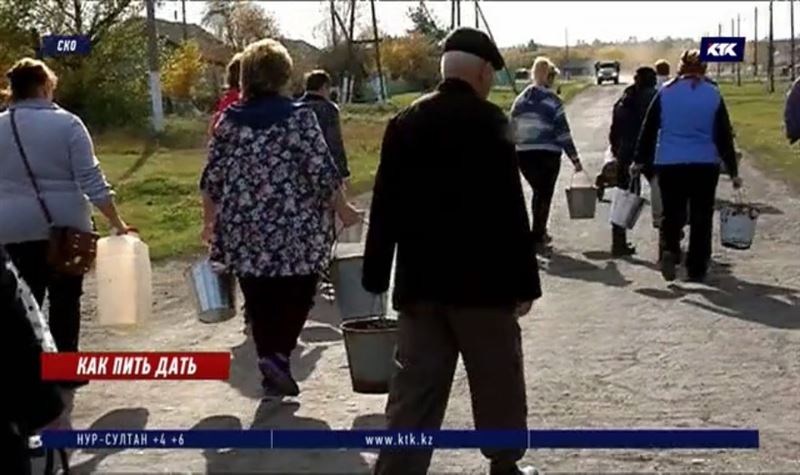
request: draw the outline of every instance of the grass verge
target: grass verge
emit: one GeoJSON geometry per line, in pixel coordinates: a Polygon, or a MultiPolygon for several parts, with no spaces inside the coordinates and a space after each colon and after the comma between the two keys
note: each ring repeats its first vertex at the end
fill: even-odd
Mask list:
{"type": "MultiPolygon", "coordinates": [[[[201,201],[198,190],[198,180],[206,159],[205,145],[207,121],[203,119],[170,119],[165,134],[160,138],[158,147],[146,151],[146,136],[136,131],[113,131],[96,137],[97,153],[108,179],[115,187],[119,207],[125,220],[140,229],[143,238],[149,245],[152,259],[156,260],[200,253],[201,201]]],[[[345,106],[342,113],[343,131],[352,175],[350,193],[355,195],[370,191],[374,179],[385,125],[391,116],[418,97],[417,93],[394,96],[389,104],[379,106],[358,104],[345,106]]],[[[513,90],[498,88],[489,98],[505,110],[509,109],[514,98],[513,90]]],[[[565,83],[562,87],[562,96],[566,101],[589,85],[582,83],[565,83]]],[[[97,221],[102,233],[108,231],[104,219],[98,215],[97,221]]]]}
{"type": "Polygon", "coordinates": [[[789,183],[795,189],[800,190],[800,153],[796,147],[791,147],[786,139],[783,123],[783,113],[788,83],[776,84],[776,93],[767,94],[764,84],[751,82],[736,86],[732,84],[722,84],[721,88],[737,135],[737,142],[740,147],[747,151],[754,161],[754,165],[771,176],[789,183]]]}

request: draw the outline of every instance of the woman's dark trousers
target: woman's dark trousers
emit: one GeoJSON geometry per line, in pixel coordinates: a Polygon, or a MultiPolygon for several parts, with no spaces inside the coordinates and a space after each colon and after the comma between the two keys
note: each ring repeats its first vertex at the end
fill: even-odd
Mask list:
{"type": "Polygon", "coordinates": [[[21,277],[28,285],[32,294],[42,308],[46,296],[50,305],[47,313],[49,326],[59,352],[78,352],[81,311],[81,301],[83,276],[75,276],[63,274],[53,270],[47,261],[48,247],[48,241],[29,241],[24,243],[6,244],[6,249],[21,277]]]}
{"type": "Polygon", "coordinates": [[[318,281],[318,275],[308,276],[262,277],[239,276],[238,280],[245,299],[245,308],[251,323],[253,336],[258,356],[263,358],[279,354],[288,357],[294,349],[314,302],[318,281]]]}
{"type": "Polygon", "coordinates": [[[683,164],[660,166],[656,168],[663,204],[663,219],[660,230],[660,247],[662,251],[670,252],[679,260],[681,256],[680,242],[682,229],[687,221],[687,203],[688,205],[688,221],[690,228],[689,250],[685,260],[689,277],[701,278],[705,276],[710,261],[712,250],[712,236],[715,194],[720,172],[719,166],[715,164],[683,164]]]}
{"type": "Polygon", "coordinates": [[[522,151],[518,152],[520,171],[533,190],[532,205],[532,235],[534,244],[542,243],[545,238],[552,200],[561,164],[561,152],[543,151],[536,150],[532,151],[522,151]]]}

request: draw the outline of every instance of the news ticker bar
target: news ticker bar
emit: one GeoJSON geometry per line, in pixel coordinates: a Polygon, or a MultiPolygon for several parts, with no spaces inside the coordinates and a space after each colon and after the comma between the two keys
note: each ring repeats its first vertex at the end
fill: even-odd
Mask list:
{"type": "Polygon", "coordinates": [[[111,380],[227,380],[230,372],[231,355],[227,352],[66,352],[62,353],[41,353],[42,379],[50,381],[111,380]]]}
{"type": "Polygon", "coordinates": [[[45,448],[102,449],[208,449],[231,448],[254,449],[425,449],[502,448],[553,449],[757,449],[759,445],[759,431],[749,429],[548,429],[550,430],[508,431],[444,430],[436,431],[344,430],[148,430],[134,431],[112,430],[47,430],[42,432],[41,439],[45,448]]]}

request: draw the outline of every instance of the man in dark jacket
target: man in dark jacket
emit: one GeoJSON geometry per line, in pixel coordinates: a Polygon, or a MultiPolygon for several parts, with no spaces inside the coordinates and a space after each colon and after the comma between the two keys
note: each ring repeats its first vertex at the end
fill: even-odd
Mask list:
{"type": "Polygon", "coordinates": [[[2,465],[3,473],[16,474],[31,474],[28,444],[28,436],[57,418],[63,409],[63,404],[55,384],[42,382],[40,357],[42,348],[31,321],[28,316],[28,311],[39,311],[30,298],[31,307],[27,309],[22,297],[21,282],[5,250],[0,245],[0,313],[3,317],[4,328],[0,335],[0,344],[2,361],[6,362],[4,376],[9,385],[2,406],[2,417],[0,421],[0,444],[3,448],[2,465]]]}
{"type": "MultiPolygon", "coordinates": [[[[487,100],[495,74],[504,64],[498,49],[484,32],[469,28],[458,28],[446,38],[441,65],[443,81],[434,92],[421,98],[390,120],[384,136],[372,203],[363,272],[363,286],[372,293],[387,292],[395,249],[397,254],[393,303],[399,311],[397,370],[392,382],[386,410],[389,430],[439,430],[444,416],[458,356],[462,356],[469,380],[476,429],[526,429],[527,412],[520,333],[517,318],[530,310],[533,301],[542,294],[514,145],[508,121],[502,110],[487,100]]],[[[379,474],[426,474],[432,450],[382,450],[374,470],[379,474]]],[[[520,449],[483,449],[483,453],[491,462],[491,474],[536,473],[531,467],[521,471],[516,464],[525,452],[520,449]]]]}
{"type": "MultiPolygon", "coordinates": [[[[617,174],[616,181],[617,188],[628,189],[631,183],[629,168],[633,162],[633,157],[639,134],[648,108],[657,92],[657,78],[656,71],[650,67],[641,67],[635,71],[634,83],[625,89],[622,96],[614,105],[612,122],[609,137],[611,151],[617,162],[616,170],[617,174]]],[[[612,224],[612,255],[617,257],[633,255],[636,248],[628,243],[625,228],[612,224]]],[[[648,178],[652,176],[650,170],[646,171],[648,178]]]]}
{"type": "Polygon", "coordinates": [[[324,135],[329,149],[342,177],[346,179],[350,176],[347,158],[343,140],[339,110],[338,106],[331,100],[331,78],[328,73],[322,70],[315,70],[307,75],[306,80],[305,94],[298,101],[308,106],[315,112],[324,135]]]}

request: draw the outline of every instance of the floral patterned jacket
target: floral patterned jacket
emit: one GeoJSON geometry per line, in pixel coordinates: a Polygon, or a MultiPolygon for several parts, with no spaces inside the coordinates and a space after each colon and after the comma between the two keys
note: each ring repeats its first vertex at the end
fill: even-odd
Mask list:
{"type": "Polygon", "coordinates": [[[341,185],[342,180],[330,153],[314,112],[280,96],[271,96],[231,106],[222,115],[210,143],[209,159],[202,176],[200,186],[216,205],[214,232],[211,244],[211,260],[221,263],[237,276],[271,277],[316,274],[328,265],[333,239],[333,213],[330,202],[333,194],[341,185]]]}

